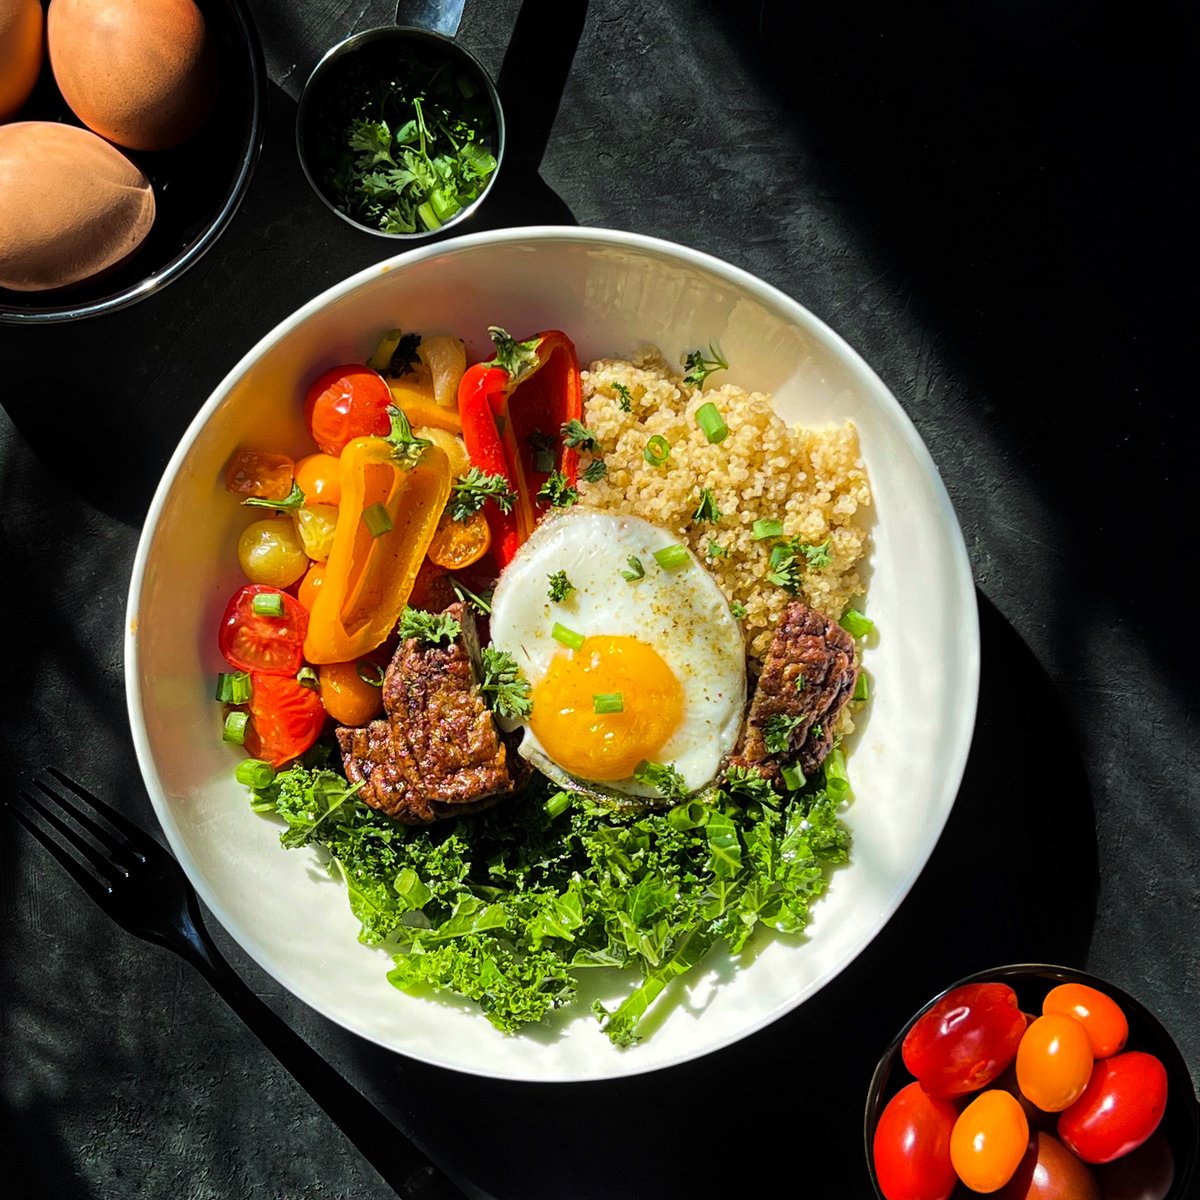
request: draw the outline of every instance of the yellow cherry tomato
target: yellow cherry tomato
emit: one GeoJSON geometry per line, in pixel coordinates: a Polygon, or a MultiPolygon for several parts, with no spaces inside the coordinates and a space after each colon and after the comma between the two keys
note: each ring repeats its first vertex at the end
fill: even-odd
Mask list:
{"type": "Polygon", "coordinates": [[[285,517],[272,517],[251,523],[241,535],[237,548],[239,562],[248,579],[253,583],[280,588],[287,588],[303,576],[309,565],[309,561],[291,520],[285,517]]]}
{"type": "Polygon", "coordinates": [[[324,664],[317,668],[321,698],[329,715],[342,726],[363,726],[383,711],[382,691],[383,667],[374,657],[352,662],[324,664]]]}
{"type": "Polygon", "coordinates": [[[315,561],[324,562],[328,558],[337,524],[338,508],[327,505],[305,505],[292,513],[298,536],[308,557],[315,561]]]}
{"type": "Polygon", "coordinates": [[[1026,1151],[1029,1139],[1028,1121],[1015,1096],[1003,1090],[991,1089],[983,1092],[964,1109],[954,1124],[950,1140],[951,1162],[959,1178],[968,1188],[981,1193],[992,1193],[1005,1185],[1014,1174],[1026,1151]]]}
{"type": "Polygon", "coordinates": [[[1029,1025],[1018,1046],[1015,1063],[1018,1086],[1027,1099],[1045,1112],[1061,1112],[1072,1104],[1085,1090],[1093,1068],[1093,1052],[1085,1027],[1072,1017],[1058,1014],[1040,1016],[1029,1025]]]}

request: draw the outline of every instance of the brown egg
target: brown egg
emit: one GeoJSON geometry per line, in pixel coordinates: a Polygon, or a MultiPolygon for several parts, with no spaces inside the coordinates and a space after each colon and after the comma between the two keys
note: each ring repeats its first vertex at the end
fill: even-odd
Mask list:
{"type": "Polygon", "coordinates": [[[0,121],[6,120],[17,113],[31,92],[39,76],[43,55],[43,13],[39,0],[0,0],[0,121]]]}
{"type": "Polygon", "coordinates": [[[49,122],[18,122],[0,125],[0,287],[21,291],[40,291],[75,283],[92,277],[122,261],[142,243],[155,217],[155,200],[151,185],[139,168],[114,147],[86,129],[49,122]]]}
{"type": "Polygon", "coordinates": [[[47,20],[47,40],[52,70],[64,99],[83,123],[107,139],[134,150],[164,150],[182,143],[199,129],[212,107],[217,87],[216,53],[202,14],[192,0],[51,0],[47,20]]]}

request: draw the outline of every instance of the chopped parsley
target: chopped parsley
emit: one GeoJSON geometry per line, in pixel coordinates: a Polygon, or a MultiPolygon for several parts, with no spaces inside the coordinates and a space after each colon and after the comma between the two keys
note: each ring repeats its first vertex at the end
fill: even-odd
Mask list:
{"type": "Polygon", "coordinates": [[[644,760],[634,769],[633,778],[637,782],[655,789],[663,798],[674,801],[682,799],[687,793],[686,783],[682,775],[673,764],[663,764],[644,760]]]}
{"type": "Polygon", "coordinates": [[[556,470],[551,472],[549,476],[537,493],[537,499],[548,501],[553,507],[567,507],[575,503],[578,498],[578,491],[569,484],[565,475],[560,471],[556,470]]]}
{"type": "Polygon", "coordinates": [[[568,578],[564,569],[560,570],[548,576],[549,584],[548,597],[551,601],[560,602],[566,599],[575,588],[568,578]]]}
{"type": "Polygon", "coordinates": [[[595,451],[599,446],[599,442],[593,433],[577,419],[572,418],[561,425],[561,434],[563,441],[566,446],[589,452],[595,451]]]}
{"type": "Polygon", "coordinates": [[[613,381],[611,385],[618,396],[621,411],[628,413],[632,411],[633,399],[630,390],[626,385],[613,381]]]}
{"type": "Polygon", "coordinates": [[[783,714],[776,714],[767,718],[762,727],[765,745],[769,754],[785,754],[789,749],[792,732],[803,723],[803,717],[783,714]]]}
{"type": "Polygon", "coordinates": [[[580,474],[580,479],[589,483],[598,481],[607,474],[607,467],[605,461],[600,458],[594,458],[580,474]]]}
{"type": "Polygon", "coordinates": [[[687,370],[684,376],[684,382],[699,388],[709,375],[720,369],[727,369],[729,365],[724,359],[719,349],[710,342],[709,349],[710,358],[705,358],[703,350],[696,350],[687,354],[684,360],[684,364],[687,370]]]}
{"type": "Polygon", "coordinates": [[[485,501],[490,498],[495,500],[502,513],[509,513],[517,498],[510,488],[508,479],[501,473],[487,474],[477,467],[473,466],[453,483],[450,511],[452,519],[462,522],[481,509],[485,501]]]}
{"type": "Polygon", "coordinates": [[[712,492],[708,487],[701,489],[699,501],[691,517],[694,522],[703,522],[716,523],[720,521],[723,515],[717,506],[712,492]]]}
{"type": "Polygon", "coordinates": [[[632,582],[640,579],[645,576],[645,569],[639,557],[630,555],[627,559],[629,566],[627,569],[622,569],[621,574],[627,581],[632,582]]]}
{"type": "Polygon", "coordinates": [[[819,569],[828,565],[832,560],[829,550],[830,538],[820,545],[813,545],[802,542],[796,537],[779,542],[772,546],[769,557],[768,579],[793,595],[801,589],[801,563],[808,570],[819,569]]]}
{"type": "Polygon", "coordinates": [[[489,646],[481,650],[481,671],[480,690],[488,700],[493,711],[505,718],[525,719],[531,715],[530,685],[524,677],[512,655],[489,646]]]}
{"type": "Polygon", "coordinates": [[[731,611],[736,619],[741,620],[746,617],[747,611],[744,605],[739,601],[734,601],[731,605],[731,611]]]}
{"type": "Polygon", "coordinates": [[[707,557],[713,559],[727,557],[730,553],[728,548],[723,546],[714,539],[709,541],[705,552],[707,557]]]}
{"type": "Polygon", "coordinates": [[[429,645],[436,645],[442,641],[453,642],[461,633],[461,624],[450,615],[432,613],[406,606],[401,616],[398,628],[399,636],[403,639],[415,638],[429,645]]]}

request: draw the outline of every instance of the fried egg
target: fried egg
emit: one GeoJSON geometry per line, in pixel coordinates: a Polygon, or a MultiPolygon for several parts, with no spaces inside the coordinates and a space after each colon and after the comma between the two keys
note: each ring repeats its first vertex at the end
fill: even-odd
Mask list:
{"type": "Polygon", "coordinates": [[[671,532],[643,520],[579,507],[547,519],[534,532],[500,576],[493,598],[490,631],[493,646],[512,655],[531,685],[531,706],[520,753],[557,781],[601,793],[661,801],[661,789],[635,775],[644,763],[674,767],[689,794],[711,783],[739,735],[746,695],[745,654],[741,629],[716,581],[671,532]],[[561,572],[571,589],[560,600],[551,599],[551,579],[561,572]]]}

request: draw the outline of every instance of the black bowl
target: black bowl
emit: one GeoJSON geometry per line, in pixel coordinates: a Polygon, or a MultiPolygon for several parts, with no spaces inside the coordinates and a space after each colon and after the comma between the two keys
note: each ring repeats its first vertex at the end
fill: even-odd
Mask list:
{"type": "MultiPolygon", "coordinates": [[[[1158,1057],[1168,1072],[1168,1097],[1163,1119],[1153,1139],[1163,1139],[1173,1161],[1173,1179],[1167,1192],[1151,1193],[1165,1200],[1188,1200],[1200,1145],[1200,1108],[1186,1062],[1170,1034],[1152,1012],[1124,990],[1096,976],[1071,968],[1046,964],[1014,964],[979,972],[950,985],[918,1010],[892,1040],[880,1059],[869,1087],[865,1109],[864,1136],[868,1172],[877,1197],[886,1200],[877,1180],[873,1154],[873,1140],[877,1123],[890,1098],[913,1079],[900,1056],[903,1040],[918,1018],[951,991],[963,985],[986,982],[1005,982],[1016,992],[1021,1010],[1030,1014],[1040,1014],[1043,998],[1054,986],[1070,982],[1086,984],[1110,996],[1122,1009],[1130,1025],[1126,1049],[1146,1051],[1158,1057]]],[[[954,1191],[954,1200],[978,1196],[961,1185],[954,1191]]]]}
{"type": "MultiPolygon", "coordinates": [[[[0,287],[0,325],[45,324],[73,321],[122,309],[152,295],[183,274],[209,250],[232,219],[247,192],[264,138],[268,83],[260,40],[244,0],[195,0],[216,40],[220,66],[219,91],[215,107],[202,128],[182,146],[154,153],[121,149],[147,176],[155,191],[156,215],[151,231],[136,252],[115,268],[94,279],[53,291],[19,292],[0,287]]],[[[42,120],[82,125],[58,92],[47,60],[33,94],[13,120],[42,120]]]]}

